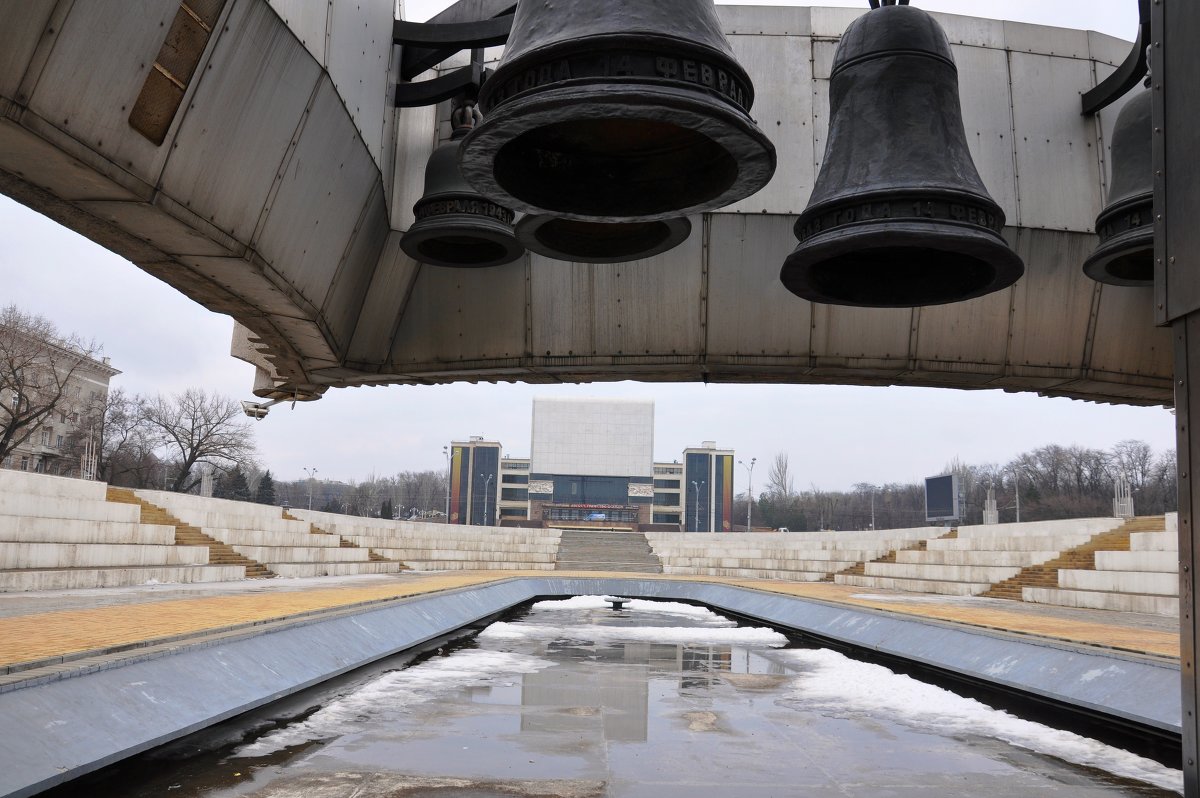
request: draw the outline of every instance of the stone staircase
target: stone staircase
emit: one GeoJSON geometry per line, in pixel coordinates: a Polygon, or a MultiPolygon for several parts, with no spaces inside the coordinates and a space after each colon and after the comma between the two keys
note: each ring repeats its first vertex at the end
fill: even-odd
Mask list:
{"type": "Polygon", "coordinates": [[[270,578],[276,576],[262,564],[236,552],[233,548],[205,534],[199,529],[185,523],[162,508],[136,496],[132,490],[109,486],[106,497],[109,502],[135,505],[140,507],[142,523],[172,526],[175,530],[175,544],[185,546],[206,546],[209,550],[209,564],[214,565],[245,566],[245,578],[270,578]]]}
{"type": "Polygon", "coordinates": [[[981,594],[986,597],[1023,600],[1023,589],[1027,587],[1040,588],[1057,588],[1059,584],[1059,571],[1064,570],[1095,570],[1095,556],[1097,551],[1130,551],[1130,534],[1134,532],[1159,530],[1163,529],[1163,516],[1131,519],[1119,528],[1096,535],[1086,543],[1063,551],[1059,556],[1040,564],[1025,567],[1013,577],[994,584],[991,589],[981,594]]]}
{"type": "Polygon", "coordinates": [[[661,560],[653,552],[644,534],[628,532],[605,532],[582,530],[563,530],[555,563],[555,570],[611,571],[653,573],[663,573],[661,560]]]}
{"type": "MultiPolygon", "coordinates": [[[[398,561],[382,555],[367,546],[368,561],[373,562],[398,562],[398,561]]],[[[344,549],[348,548],[355,549],[361,549],[363,547],[339,535],[338,538],[339,547],[344,549]]],[[[321,535],[333,535],[334,533],[325,530],[310,522],[311,533],[321,535]]],[[[287,510],[283,510],[282,517],[286,520],[303,520],[291,515],[287,510]]],[[[410,570],[407,565],[401,564],[400,570],[410,570]]]]}
{"type": "MultiPolygon", "coordinates": [[[[918,541],[913,545],[906,546],[902,549],[895,549],[882,556],[870,561],[872,563],[896,563],[898,559],[897,552],[901,550],[928,551],[928,540],[923,539],[918,541]]],[[[835,582],[838,576],[866,576],[867,561],[860,561],[845,569],[828,575],[820,581],[827,582],[835,582]]],[[[957,539],[957,531],[953,529],[936,539],[957,539]]]]}

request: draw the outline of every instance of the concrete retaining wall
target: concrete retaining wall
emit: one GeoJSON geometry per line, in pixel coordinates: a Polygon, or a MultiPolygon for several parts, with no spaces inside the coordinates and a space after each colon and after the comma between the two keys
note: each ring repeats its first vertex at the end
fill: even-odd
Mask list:
{"type": "Polygon", "coordinates": [[[1110,652],[801,599],[729,586],[647,579],[525,578],[396,601],[384,605],[184,643],[168,644],[103,661],[51,669],[24,682],[5,684],[0,691],[0,796],[26,796],[401,651],[537,596],[604,594],[691,601],[972,678],[1176,734],[1180,732],[1179,666],[1110,652]]]}

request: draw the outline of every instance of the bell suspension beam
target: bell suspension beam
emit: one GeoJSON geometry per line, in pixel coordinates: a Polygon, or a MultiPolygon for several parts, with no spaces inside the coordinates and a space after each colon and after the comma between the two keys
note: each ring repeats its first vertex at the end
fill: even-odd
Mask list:
{"type": "Polygon", "coordinates": [[[1093,115],[1126,94],[1148,71],[1147,55],[1146,50],[1151,38],[1150,0],[1138,0],[1139,16],[1138,34],[1126,59],[1110,76],[1082,96],[1082,115],[1093,115]]]}

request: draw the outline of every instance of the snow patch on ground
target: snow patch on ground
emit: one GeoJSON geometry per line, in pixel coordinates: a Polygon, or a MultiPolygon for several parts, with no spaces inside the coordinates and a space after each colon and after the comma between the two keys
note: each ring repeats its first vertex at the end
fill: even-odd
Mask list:
{"type": "MultiPolygon", "coordinates": [[[[626,602],[624,609],[630,611],[647,611],[662,612],[699,618],[728,620],[707,608],[676,602],[620,598],[626,602]]],[[[610,599],[620,597],[590,595],[573,597],[562,600],[550,600],[538,602],[532,605],[532,610],[578,610],[611,609],[610,599]]]]}
{"type": "Polygon", "coordinates": [[[1012,745],[1183,793],[1183,773],[1156,762],[1079,735],[1015,717],[1006,712],[891,671],[879,665],[859,662],[827,649],[814,650],[790,650],[779,654],[799,673],[787,698],[801,709],[819,711],[828,715],[867,715],[885,717],[930,732],[945,735],[975,735],[996,738],[1012,745]]]}
{"type": "Polygon", "coordinates": [[[550,660],[514,653],[480,650],[457,651],[452,656],[434,658],[403,670],[387,673],[326,705],[305,720],[274,731],[237,750],[234,757],[259,757],[308,741],[331,739],[361,730],[368,724],[381,724],[406,712],[408,707],[434,700],[453,691],[469,687],[483,687],[511,680],[514,675],[535,672],[554,665],[550,660]]]}

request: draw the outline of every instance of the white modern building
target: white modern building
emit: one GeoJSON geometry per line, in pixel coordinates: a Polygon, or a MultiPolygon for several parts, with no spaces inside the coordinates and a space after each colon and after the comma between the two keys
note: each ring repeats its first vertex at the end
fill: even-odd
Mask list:
{"type": "Polygon", "coordinates": [[[453,442],[450,469],[450,523],[477,525],[497,524],[565,528],[643,529],[656,526],[685,531],[732,531],[733,451],[708,442],[684,451],[680,460],[654,463],[653,400],[537,398],[533,403],[530,457],[523,458],[506,455],[500,442],[479,437],[453,442]]]}

